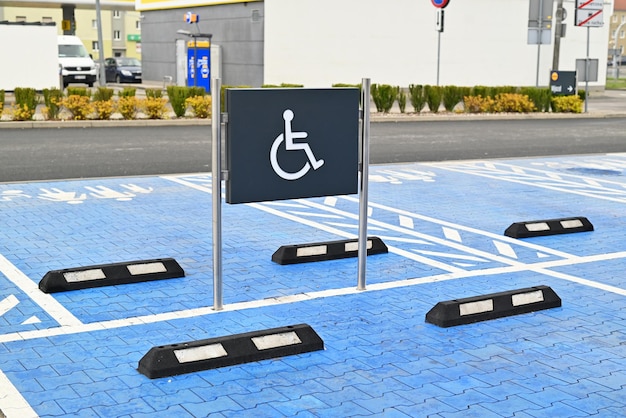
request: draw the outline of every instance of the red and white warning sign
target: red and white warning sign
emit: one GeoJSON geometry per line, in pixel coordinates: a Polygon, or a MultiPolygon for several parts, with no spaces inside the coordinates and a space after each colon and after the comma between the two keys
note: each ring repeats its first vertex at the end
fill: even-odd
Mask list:
{"type": "Polygon", "coordinates": [[[604,25],[603,16],[603,0],[576,0],[575,25],[585,27],[601,27],[604,25]]]}

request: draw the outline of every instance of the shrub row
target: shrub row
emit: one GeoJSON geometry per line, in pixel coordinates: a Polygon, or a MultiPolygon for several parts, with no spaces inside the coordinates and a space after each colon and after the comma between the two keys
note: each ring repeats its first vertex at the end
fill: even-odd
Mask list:
{"type": "MultiPolygon", "coordinates": [[[[412,106],[415,113],[419,113],[427,106],[432,113],[438,113],[442,104],[446,111],[453,112],[461,105],[463,111],[471,113],[512,112],[517,113],[540,112],[575,112],[584,100],[584,91],[575,96],[560,96],[553,97],[549,88],[503,86],[496,87],[480,86],[468,87],[450,86],[416,85],[412,84],[408,86],[408,99],[412,106]],[[569,97],[563,101],[562,97],[569,97]]],[[[372,99],[378,112],[388,113],[396,101],[401,113],[405,112],[407,97],[407,92],[399,87],[384,85],[372,84],[372,99]]]]}
{"type": "MultiPolygon", "coordinates": [[[[125,88],[117,92],[117,98],[114,98],[114,90],[110,88],[100,87],[94,90],[81,87],[68,87],[65,96],[61,89],[44,89],[40,96],[33,88],[18,88],[14,90],[15,102],[9,110],[13,120],[19,121],[32,120],[39,103],[43,102],[44,106],[42,110],[45,117],[51,120],[59,119],[64,110],[64,118],[77,120],[94,119],[104,120],[110,119],[113,114],[117,112],[125,119],[136,119],[138,112],[142,112],[150,119],[162,119],[166,117],[168,100],[164,97],[161,89],[146,89],[146,99],[136,98],[136,88],[125,88]]],[[[189,109],[194,117],[207,118],[211,116],[211,97],[206,94],[204,88],[169,86],[168,91],[171,106],[177,117],[183,117],[189,109]]],[[[0,91],[0,114],[2,114],[4,102],[4,91],[0,91]]]]}
{"type": "MultiPolygon", "coordinates": [[[[438,113],[442,105],[447,112],[488,113],[509,112],[518,113],[541,112],[564,112],[581,113],[584,99],[584,91],[575,96],[552,96],[549,88],[503,86],[495,87],[484,86],[464,87],[455,86],[409,85],[407,90],[394,86],[383,84],[372,84],[371,95],[377,112],[388,113],[396,101],[401,113],[405,113],[408,100],[416,113],[420,113],[427,105],[432,113],[438,113]]],[[[114,89],[102,87],[93,90],[81,87],[68,87],[66,96],[60,89],[44,89],[42,93],[44,108],[44,114],[47,119],[58,119],[62,110],[66,110],[70,119],[109,119],[115,112],[119,112],[124,119],[134,119],[141,110],[149,119],[162,119],[166,116],[168,100],[164,98],[162,89],[146,89],[146,99],[137,99],[135,88],[129,87],[117,92],[117,99],[114,99],[114,89]]],[[[207,95],[203,87],[168,86],[167,91],[170,106],[176,117],[184,117],[188,110],[197,118],[207,118],[211,116],[211,96],[207,95]]],[[[31,120],[41,99],[33,88],[16,88],[14,92],[15,102],[9,110],[14,120],[31,120]]],[[[263,88],[285,88],[302,87],[302,85],[285,83],[278,85],[264,85],[263,88]]],[[[360,84],[334,84],[333,87],[351,87],[360,88],[360,84]]],[[[0,90],[0,115],[4,106],[4,91],[0,90]]],[[[234,86],[222,86],[222,108],[225,104],[224,91],[234,86]]],[[[251,86],[236,86],[240,88],[248,88],[251,86]]]]}

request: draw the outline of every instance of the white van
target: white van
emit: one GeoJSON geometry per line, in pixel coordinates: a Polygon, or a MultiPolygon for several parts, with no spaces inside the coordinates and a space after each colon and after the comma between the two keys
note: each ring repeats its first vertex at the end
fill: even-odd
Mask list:
{"type": "Polygon", "coordinates": [[[94,62],[81,41],[78,37],[67,35],[58,35],[58,52],[59,62],[62,79],[63,88],[67,87],[70,83],[79,83],[86,84],[91,88],[96,80],[97,70],[94,62]]]}

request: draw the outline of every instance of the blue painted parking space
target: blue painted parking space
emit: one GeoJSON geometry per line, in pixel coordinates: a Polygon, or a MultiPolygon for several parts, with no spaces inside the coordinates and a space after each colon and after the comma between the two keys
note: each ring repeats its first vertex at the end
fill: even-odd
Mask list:
{"type": "Polygon", "coordinates": [[[269,416],[336,417],[340,416],[525,417],[623,416],[626,409],[626,331],[626,281],[621,273],[626,265],[626,243],[623,233],[626,198],[626,154],[371,166],[369,234],[383,238],[390,253],[367,258],[367,291],[357,291],[357,260],[349,259],[282,266],[271,262],[271,254],[282,245],[355,238],[358,233],[358,196],[342,196],[223,206],[224,311],[212,310],[211,177],[206,174],[96,179],[39,183],[0,184],[0,362],[0,411],[8,417],[45,416],[139,417],[202,416],[269,416]],[[325,342],[325,350],[153,380],[137,372],[138,361],[151,347],[297,324],[309,323],[325,342]],[[439,301],[461,298],[540,285],[551,286],[563,300],[560,308],[448,328],[426,324],[424,315],[439,301]],[[38,281],[50,270],[162,257],[174,257],[186,272],[186,277],[45,295],[37,288],[38,281]],[[595,231],[516,240],[503,235],[510,223],[584,215],[593,223],[595,231]]]}

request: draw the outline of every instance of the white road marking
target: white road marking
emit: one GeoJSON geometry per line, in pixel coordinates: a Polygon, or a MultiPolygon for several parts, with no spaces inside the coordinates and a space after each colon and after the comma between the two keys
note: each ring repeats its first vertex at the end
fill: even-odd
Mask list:
{"type": "Polygon", "coordinates": [[[461,243],[462,241],[460,234],[458,230],[447,227],[443,227],[444,237],[445,235],[446,239],[461,243]]]}
{"type": "Polygon", "coordinates": [[[0,316],[2,316],[14,308],[19,304],[19,301],[15,295],[9,295],[1,301],[0,302],[0,316]]]}
{"type": "MultiPolygon", "coordinates": [[[[543,170],[530,169],[541,173],[541,175],[531,174],[527,173],[523,175],[512,171],[515,166],[502,163],[498,165],[509,167],[509,172],[498,168],[492,163],[479,162],[461,163],[427,163],[427,165],[450,171],[520,184],[551,190],[622,203],[626,202],[626,196],[624,192],[602,186],[594,186],[570,180],[561,180],[558,182],[547,182],[548,177],[543,170]]],[[[571,177],[583,182],[587,183],[587,180],[596,181],[596,180],[580,176],[568,175],[562,175],[562,177],[571,177]]],[[[608,180],[603,183],[611,183],[608,180]]]]}
{"type": "Polygon", "coordinates": [[[410,229],[414,229],[414,223],[412,218],[403,215],[399,215],[399,223],[402,227],[410,229]]]}
{"type": "Polygon", "coordinates": [[[317,217],[322,218],[337,219],[341,219],[341,217],[336,215],[321,213],[306,212],[296,211],[290,211],[288,212],[294,215],[301,216],[317,217]]]}
{"type": "Polygon", "coordinates": [[[507,257],[513,258],[517,259],[518,258],[516,253],[510,244],[499,241],[494,241],[494,244],[499,253],[507,257]]]}
{"type": "MultiPolygon", "coordinates": [[[[523,241],[496,234],[470,227],[445,221],[427,216],[418,214],[376,203],[369,202],[370,206],[394,213],[414,218],[460,231],[464,231],[501,241],[510,243],[519,246],[535,250],[558,257],[567,258],[577,257],[571,254],[523,241]]],[[[344,196],[341,198],[358,203],[358,198],[354,198],[350,196],[344,196]]]]}
{"type": "Polygon", "coordinates": [[[0,416],[4,416],[7,418],[36,418],[39,416],[32,408],[2,371],[0,371],[0,397],[0,416]]]}
{"type": "Polygon", "coordinates": [[[41,292],[36,284],[0,253],[0,270],[8,279],[28,296],[32,300],[38,305],[56,321],[63,326],[72,326],[79,325],[82,323],[62,305],[54,299],[51,295],[41,292]]]}
{"type": "Polygon", "coordinates": [[[38,323],[41,323],[41,320],[36,316],[34,315],[22,322],[22,325],[26,325],[38,323]]]}
{"type": "Polygon", "coordinates": [[[412,250],[421,254],[428,255],[445,258],[456,259],[469,261],[484,262],[489,261],[478,257],[461,254],[454,254],[442,252],[423,250],[412,250]]]}
{"type": "Polygon", "coordinates": [[[508,274],[526,271],[531,271],[548,276],[576,283],[604,291],[626,296],[626,289],[603,284],[562,273],[551,271],[550,268],[575,265],[594,262],[622,259],[626,259],[626,251],[615,253],[550,261],[532,264],[522,264],[479,270],[466,271],[462,270],[424,277],[406,279],[380,283],[368,284],[366,290],[359,290],[356,286],[347,288],[328,289],[319,291],[229,304],[225,304],[222,311],[216,311],[211,307],[203,307],[192,309],[93,323],[52,328],[0,335],[0,343],[18,341],[103,330],[107,330],[136,325],[141,325],[166,321],[191,318],[208,315],[287,304],[329,297],[336,297],[366,292],[371,292],[458,279],[483,276],[508,274]]]}

